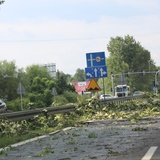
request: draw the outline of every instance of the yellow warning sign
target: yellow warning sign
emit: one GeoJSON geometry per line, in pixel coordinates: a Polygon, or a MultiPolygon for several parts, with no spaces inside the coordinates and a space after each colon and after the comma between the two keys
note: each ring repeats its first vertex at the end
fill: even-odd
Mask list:
{"type": "Polygon", "coordinates": [[[91,79],[91,80],[88,86],[87,90],[88,92],[92,92],[101,91],[101,89],[97,83],[94,79],[91,79]]]}

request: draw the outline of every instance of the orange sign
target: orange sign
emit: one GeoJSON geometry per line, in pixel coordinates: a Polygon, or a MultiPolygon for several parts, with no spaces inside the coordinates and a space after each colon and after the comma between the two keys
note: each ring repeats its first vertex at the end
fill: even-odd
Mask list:
{"type": "Polygon", "coordinates": [[[88,92],[92,92],[101,91],[101,89],[97,83],[94,79],[91,79],[91,80],[88,86],[87,90],[88,92]]]}

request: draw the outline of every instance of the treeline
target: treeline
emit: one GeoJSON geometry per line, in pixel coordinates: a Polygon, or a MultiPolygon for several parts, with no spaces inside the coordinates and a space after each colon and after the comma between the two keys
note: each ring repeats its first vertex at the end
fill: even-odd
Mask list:
{"type": "MultiPolygon", "coordinates": [[[[154,82],[155,78],[155,73],[146,73],[149,72],[155,72],[160,69],[160,67],[156,66],[154,61],[151,56],[151,53],[146,49],[138,42],[131,36],[127,35],[128,36],[120,37],[118,36],[114,38],[112,37],[110,40],[109,44],[107,45],[107,49],[109,53],[109,55],[106,59],[106,63],[108,71],[108,76],[105,80],[105,88],[106,92],[110,92],[111,87],[112,85],[111,78],[111,74],[115,75],[114,78],[114,86],[122,83],[120,79],[121,78],[120,76],[122,75],[126,82],[130,87],[132,92],[136,90],[145,91],[153,91],[154,82]],[[142,72],[138,74],[129,74],[131,73],[135,73],[138,72],[142,72]]],[[[98,82],[102,84],[102,80],[100,78],[98,82]]]]}
{"type": "Polygon", "coordinates": [[[71,76],[67,74],[67,75],[62,72],[57,71],[57,73],[56,78],[51,77],[51,75],[47,72],[46,68],[38,65],[33,65],[29,66],[25,69],[21,68],[19,70],[14,61],[9,62],[7,61],[1,61],[0,64],[0,98],[7,102],[7,107],[8,105],[9,109],[15,110],[19,110],[21,109],[20,102],[20,94],[18,94],[17,90],[20,82],[25,89],[25,93],[21,95],[23,96],[23,101],[24,109],[27,108],[47,107],[53,105],[53,103],[58,103],[61,105],[71,102],[73,102],[72,103],[76,101],[76,97],[75,88],[68,82],[68,78],[71,76]],[[56,93],[53,93],[57,95],[55,100],[52,90],[55,89],[56,93]]]}
{"type": "MultiPolygon", "coordinates": [[[[31,65],[24,69],[22,68],[19,69],[16,65],[14,61],[10,62],[4,61],[0,61],[0,98],[1,98],[8,102],[8,106],[12,109],[16,110],[20,110],[20,97],[17,93],[18,84],[21,83],[24,87],[26,91],[25,95],[23,95],[23,102],[25,107],[37,108],[38,107],[45,107],[56,104],[62,105],[60,104],[72,103],[77,102],[77,92],[76,94],[75,89],[71,84],[71,82],[86,81],[84,69],[78,68],[73,76],[69,74],[65,74],[59,71],[56,72],[56,78],[51,77],[51,76],[44,67],[37,65],[31,65]],[[56,101],[54,95],[53,97],[52,89],[56,89],[56,101]]],[[[102,78],[97,79],[98,83],[105,89],[105,92],[111,92],[112,82],[111,78],[111,74],[115,75],[117,74],[121,75],[125,75],[126,82],[130,87],[132,92],[136,90],[145,91],[153,91],[155,75],[154,73],[145,73],[148,72],[152,72],[156,71],[160,69],[160,67],[156,66],[154,61],[151,56],[150,52],[146,49],[138,42],[131,36],[127,35],[128,36],[111,38],[109,44],[107,45],[107,49],[109,53],[106,53],[106,64],[108,73],[108,77],[104,79],[104,87],[102,78]],[[142,72],[138,74],[130,74],[128,73],[142,72]]],[[[120,83],[120,76],[114,76],[114,87],[120,83]]]]}

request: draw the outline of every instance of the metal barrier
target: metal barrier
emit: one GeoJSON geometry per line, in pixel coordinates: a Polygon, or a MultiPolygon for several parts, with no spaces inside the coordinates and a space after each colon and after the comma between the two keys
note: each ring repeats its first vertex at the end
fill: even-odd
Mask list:
{"type": "Polygon", "coordinates": [[[111,98],[107,98],[103,100],[99,100],[100,102],[100,104],[115,103],[118,103],[127,101],[135,99],[144,98],[144,95],[136,95],[138,96],[133,96],[123,97],[111,98]]]}
{"type": "MultiPolygon", "coordinates": [[[[70,111],[74,111],[76,109],[74,105],[67,105],[65,106],[59,106],[43,108],[39,108],[32,110],[27,110],[15,112],[7,113],[0,114],[1,117],[5,117],[10,120],[13,121],[17,121],[26,120],[32,118],[37,115],[41,116],[46,114],[46,113],[50,115],[52,114],[65,113],[70,111]]],[[[122,97],[114,98],[110,98],[102,100],[99,100],[99,102],[100,104],[115,103],[125,102],[126,101],[139,98],[143,98],[145,96],[141,95],[137,95],[139,96],[122,97]]]]}
{"type": "Polygon", "coordinates": [[[44,113],[51,114],[49,115],[53,114],[64,113],[75,110],[75,106],[71,105],[69,106],[63,106],[51,107],[43,108],[39,108],[32,110],[27,110],[15,112],[10,113],[6,113],[0,114],[1,117],[5,117],[10,120],[13,121],[17,121],[26,120],[32,118],[37,115],[41,116],[44,115],[46,114],[44,113]]]}

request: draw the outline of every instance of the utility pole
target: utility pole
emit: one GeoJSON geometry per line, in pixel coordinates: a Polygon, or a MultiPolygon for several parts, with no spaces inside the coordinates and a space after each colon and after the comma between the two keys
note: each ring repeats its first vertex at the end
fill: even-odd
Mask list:
{"type": "Polygon", "coordinates": [[[149,73],[151,69],[151,60],[148,61],[149,69],[149,73]]]}
{"type": "Polygon", "coordinates": [[[112,94],[114,97],[114,75],[115,74],[111,73],[111,77],[112,87],[112,94]]]}
{"type": "Polygon", "coordinates": [[[159,69],[155,74],[155,92],[157,96],[158,90],[157,85],[158,87],[157,75],[158,73],[159,75],[160,71],[159,69]]]}

